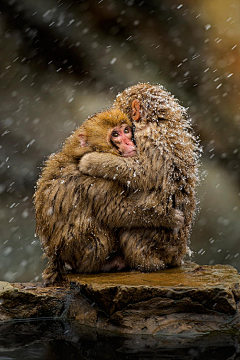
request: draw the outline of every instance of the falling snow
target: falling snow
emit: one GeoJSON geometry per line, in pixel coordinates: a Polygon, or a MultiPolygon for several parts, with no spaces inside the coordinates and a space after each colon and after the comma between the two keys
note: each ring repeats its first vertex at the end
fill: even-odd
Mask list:
{"type": "MultiPolygon", "coordinates": [[[[240,198],[239,179],[240,175],[239,58],[239,5],[237,1],[220,3],[214,0],[211,7],[206,1],[171,4],[166,0],[160,3],[139,1],[113,2],[97,1],[95,5],[83,1],[76,7],[73,2],[56,2],[56,6],[40,0],[20,5],[20,1],[10,1],[1,13],[0,34],[1,59],[0,74],[1,107],[0,126],[0,190],[1,252],[4,256],[0,263],[1,280],[12,281],[39,279],[42,270],[41,251],[38,239],[34,240],[34,213],[32,203],[34,187],[42,166],[50,153],[57,152],[65,138],[90,115],[110,106],[118,92],[129,86],[139,82],[162,84],[179,98],[183,111],[187,107],[195,131],[200,137],[203,146],[202,169],[207,175],[201,174],[202,183],[199,189],[200,204],[191,239],[194,254],[192,259],[204,263],[228,263],[240,269],[239,260],[239,234],[240,198]]],[[[162,105],[160,100],[153,112],[152,121],[158,122],[158,108],[162,105]]],[[[165,105],[165,110],[171,113],[173,104],[169,101],[165,105]]],[[[163,140],[157,138],[156,145],[160,149],[163,140]]],[[[177,115],[172,111],[172,122],[176,121],[177,115]]],[[[49,208],[48,215],[52,216],[54,209],[49,208]]],[[[144,104],[144,111],[148,110],[149,104],[144,104]]]]}

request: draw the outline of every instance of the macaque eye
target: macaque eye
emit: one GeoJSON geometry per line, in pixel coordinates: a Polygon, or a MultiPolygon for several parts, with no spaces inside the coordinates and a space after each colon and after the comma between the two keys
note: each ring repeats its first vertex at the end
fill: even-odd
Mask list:
{"type": "Polygon", "coordinates": [[[111,135],[116,138],[117,137],[119,136],[118,132],[114,131],[113,131],[111,135]]]}
{"type": "Polygon", "coordinates": [[[124,134],[125,132],[126,134],[130,132],[130,130],[127,126],[124,130],[124,134]]]}

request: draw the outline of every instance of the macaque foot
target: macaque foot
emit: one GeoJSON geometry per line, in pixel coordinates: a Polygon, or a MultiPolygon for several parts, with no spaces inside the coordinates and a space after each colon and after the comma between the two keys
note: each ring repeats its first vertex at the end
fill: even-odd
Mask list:
{"type": "Polygon", "coordinates": [[[119,271],[123,270],[126,266],[124,260],[121,256],[118,255],[103,265],[102,266],[100,270],[103,272],[118,271],[119,271]]]}
{"type": "Polygon", "coordinates": [[[156,258],[156,259],[150,257],[149,256],[148,261],[144,262],[141,264],[136,265],[132,268],[134,268],[142,272],[152,272],[165,269],[166,268],[166,264],[162,261],[156,258]]]}
{"type": "Polygon", "coordinates": [[[52,268],[46,268],[43,272],[42,277],[43,275],[43,285],[44,287],[56,285],[57,283],[61,283],[63,282],[63,278],[61,273],[58,271],[54,271],[50,269],[52,268]]]}

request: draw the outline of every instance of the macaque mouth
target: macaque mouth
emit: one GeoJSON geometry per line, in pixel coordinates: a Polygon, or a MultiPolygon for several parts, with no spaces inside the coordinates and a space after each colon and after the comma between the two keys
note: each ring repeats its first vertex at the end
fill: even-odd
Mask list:
{"type": "Polygon", "coordinates": [[[122,149],[116,146],[114,145],[116,144],[112,144],[114,148],[116,148],[119,154],[120,155],[126,157],[131,157],[136,155],[136,148],[132,146],[128,149],[128,151],[124,148],[122,149]]]}
{"type": "Polygon", "coordinates": [[[130,151],[126,153],[125,151],[124,156],[125,157],[132,157],[136,155],[136,150],[134,149],[130,151]]]}

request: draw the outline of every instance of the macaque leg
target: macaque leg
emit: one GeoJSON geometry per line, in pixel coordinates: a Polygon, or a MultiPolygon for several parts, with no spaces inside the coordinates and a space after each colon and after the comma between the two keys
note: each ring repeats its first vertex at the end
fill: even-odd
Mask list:
{"type": "Polygon", "coordinates": [[[179,242],[179,235],[172,232],[167,233],[165,228],[163,232],[161,228],[156,229],[148,228],[136,228],[132,229],[123,229],[120,233],[119,238],[121,250],[122,250],[126,266],[132,269],[137,269],[141,271],[148,272],[159,270],[170,267],[180,266],[183,258],[186,252],[186,244],[179,242]]]}
{"type": "Polygon", "coordinates": [[[107,233],[106,231],[98,229],[99,230],[86,235],[85,238],[84,244],[80,249],[75,250],[76,266],[76,272],[83,273],[93,273],[100,272],[102,267],[106,264],[111,253],[116,251],[115,245],[116,246],[117,241],[114,236],[107,233]]]}
{"type": "MultiPolygon", "coordinates": [[[[63,239],[60,244],[57,251],[53,256],[49,256],[49,262],[47,267],[43,273],[44,286],[50,285],[63,280],[65,274],[69,272],[80,273],[95,273],[101,271],[102,267],[107,263],[111,253],[117,252],[115,247],[117,243],[115,236],[100,228],[100,227],[97,229],[91,228],[91,231],[86,232],[78,239],[75,237],[63,239]]],[[[116,263],[111,265],[111,268],[116,267],[116,263]]],[[[50,250],[50,254],[52,254],[52,250],[50,250]]],[[[120,268],[120,260],[118,265],[120,268]]]]}

